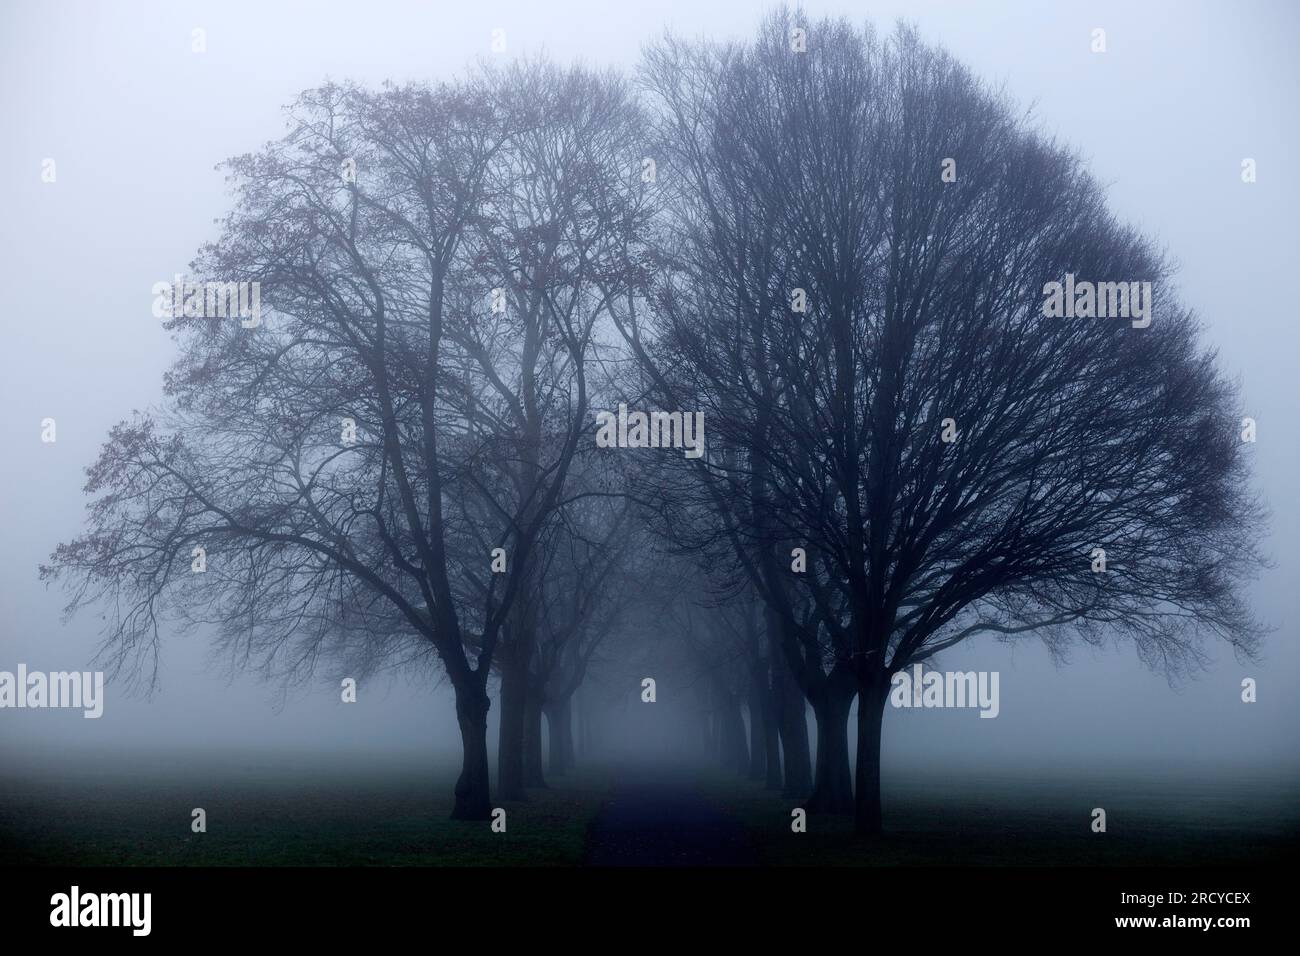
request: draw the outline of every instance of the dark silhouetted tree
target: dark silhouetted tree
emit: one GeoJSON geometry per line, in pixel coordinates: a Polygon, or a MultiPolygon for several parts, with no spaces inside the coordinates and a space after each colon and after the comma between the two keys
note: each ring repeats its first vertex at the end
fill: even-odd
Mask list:
{"type": "Polygon", "coordinates": [[[388,87],[379,92],[331,85],[305,94],[292,109],[290,135],[228,164],[236,199],[219,238],[193,264],[199,279],[261,283],[262,326],[194,316],[172,319],[182,354],[167,378],[167,405],[115,428],[89,475],[89,528],[81,537],[57,548],[45,576],[66,575],[74,591],[71,609],[98,599],[108,608],[104,651],[120,669],[156,674],[160,621],[165,613],[196,614],[216,624],[231,655],[269,673],[299,676],[334,647],[408,659],[432,650],[453,687],[464,752],[453,817],[484,820],[491,814],[487,747],[488,681],[497,652],[533,639],[519,631],[536,590],[537,548],[563,499],[568,471],[590,422],[586,376],[602,295],[622,282],[607,253],[623,249],[637,170],[624,154],[627,88],[613,76],[528,64],[449,85],[388,87]],[[207,572],[191,574],[191,552],[206,548],[207,572]]]}
{"type": "Polygon", "coordinates": [[[619,309],[620,326],[653,376],[660,401],[706,412],[710,454],[691,471],[719,518],[711,533],[729,544],[778,622],[787,658],[818,714],[819,740],[838,741],[854,694],[859,702],[854,806],[858,833],[880,831],[880,723],[894,673],[976,634],[1037,636],[1058,652],[1072,636],[1098,643],[1131,638],[1144,662],[1174,672],[1200,662],[1203,635],[1221,636],[1243,656],[1254,653],[1261,629],[1240,597],[1240,585],[1258,565],[1258,507],[1251,496],[1236,395],[1198,340],[1198,323],[1176,298],[1169,267],[1151,244],[1107,213],[1103,192],[1072,154],[1044,138],[951,58],[903,27],[887,42],[835,20],[812,23],[782,10],[749,45],[723,47],[666,40],[649,52],[644,74],[659,120],[663,267],[651,292],[619,309]],[[1124,318],[1048,318],[1043,311],[1047,285],[1070,274],[1097,281],[1153,283],[1154,319],[1144,328],[1124,318]],[[807,29],[807,52],[792,50],[790,30],[807,29]],[[1106,572],[1094,574],[1094,550],[1108,555],[1106,572]],[[795,570],[794,548],[807,551],[807,571],[795,570]]]}

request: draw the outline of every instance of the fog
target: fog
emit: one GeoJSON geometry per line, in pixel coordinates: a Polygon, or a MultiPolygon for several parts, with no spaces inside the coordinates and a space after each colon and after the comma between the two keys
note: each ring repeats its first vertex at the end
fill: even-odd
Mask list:
{"type": "MultiPolygon", "coordinates": [[[[282,105],[328,78],[366,83],[449,78],[489,51],[491,30],[505,28],[509,58],[535,54],[633,70],[642,45],[669,27],[687,36],[751,36],[766,5],[733,2],[575,3],[509,3],[8,3],[0,13],[0,110],[5,118],[0,170],[6,215],[0,220],[0,269],[8,295],[0,360],[3,458],[0,467],[0,671],[86,669],[96,649],[98,618],[90,612],[62,621],[63,593],[38,582],[37,565],[82,527],[85,471],[114,422],[161,399],[161,375],[175,352],[171,337],[150,314],[150,286],[184,269],[230,203],[217,163],[283,134],[282,105]],[[40,422],[56,419],[58,442],[42,443],[40,422]],[[206,30],[207,53],[190,52],[193,28],[206,30]],[[58,163],[56,183],[40,178],[47,157],[58,163]]],[[[980,637],[943,654],[940,667],[1001,672],[999,719],[982,721],[971,711],[886,711],[885,765],[1007,764],[1028,772],[1062,765],[1201,763],[1258,769],[1298,767],[1300,652],[1295,639],[1300,575],[1300,438],[1295,415],[1297,335],[1287,285],[1294,271],[1300,186],[1287,165],[1300,151],[1293,115],[1300,76],[1293,49],[1300,11],[1288,2],[1212,6],[1183,3],[1042,4],[809,2],[809,14],[845,14],[887,30],[901,16],[1031,110],[1041,127],[1077,148],[1108,188],[1115,213],[1159,238],[1181,265],[1180,293],[1199,313],[1229,375],[1240,377],[1246,409],[1259,422],[1254,475],[1273,516],[1266,549],[1275,561],[1250,590],[1257,615],[1274,627],[1259,664],[1240,663],[1219,643],[1205,672],[1175,686],[1140,665],[1131,646],[1079,650],[1059,668],[1032,639],[1008,647],[980,637]],[[1093,27],[1106,28],[1109,50],[1094,56],[1087,44],[1093,27]],[[1257,159],[1258,182],[1244,185],[1239,174],[1243,157],[1257,159]],[[1242,704],[1242,678],[1258,679],[1258,703],[1242,704]]],[[[413,753],[457,762],[460,746],[449,688],[401,678],[364,681],[356,705],[344,705],[333,680],[280,690],[211,663],[207,634],[173,629],[166,636],[159,687],[147,698],[110,683],[102,719],[85,721],[77,710],[0,712],[0,761],[92,751],[100,754],[292,751],[304,753],[413,753]]],[[[657,710],[638,709],[632,686],[622,757],[668,748],[678,687],[659,676],[657,710]]]]}

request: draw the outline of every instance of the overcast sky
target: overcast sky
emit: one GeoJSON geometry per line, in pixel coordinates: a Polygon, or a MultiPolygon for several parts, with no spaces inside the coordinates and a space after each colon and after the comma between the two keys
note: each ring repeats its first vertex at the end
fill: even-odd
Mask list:
{"type": "MultiPolygon", "coordinates": [[[[282,104],[327,79],[367,82],[446,79],[489,51],[492,30],[505,29],[508,56],[543,52],[558,60],[634,68],[641,44],[665,30],[721,38],[750,36],[768,5],[717,0],[350,3],[7,3],[0,7],[0,268],[5,296],[0,371],[0,669],[84,669],[95,648],[97,617],[89,614],[61,623],[62,594],[38,583],[36,565],[81,527],[84,472],[113,423],[158,401],[173,342],[151,314],[151,285],[182,271],[229,202],[217,163],[283,132],[282,104]],[[41,443],[40,421],[56,418],[58,442],[41,443]],[[206,30],[206,54],[191,52],[193,29],[206,30]],[[56,183],[40,179],[46,158],[56,160],[56,183]]],[[[1295,121],[1299,5],[1292,3],[1021,3],[951,0],[931,3],[808,3],[811,15],[841,14],[888,29],[902,16],[1035,113],[1039,124],[1085,155],[1120,215],[1158,237],[1181,266],[1180,292],[1203,318],[1228,374],[1239,379],[1260,434],[1254,451],[1258,488],[1274,511],[1267,549],[1277,563],[1252,589],[1258,614],[1275,627],[1260,665],[1241,665],[1219,646],[1210,671],[1176,689],[1141,668],[1131,647],[1078,651],[1071,666],[1056,669],[1032,640],[1014,648],[971,642],[941,659],[942,667],[1001,671],[1000,718],[980,721],[972,711],[887,713],[886,758],[1008,760],[1030,767],[1071,759],[1207,760],[1261,767],[1297,764],[1300,592],[1297,395],[1299,336],[1293,311],[1300,187],[1287,164],[1300,154],[1295,121]],[[1245,675],[1259,679],[1259,703],[1239,702],[1245,675]],[[1247,156],[1258,161],[1258,182],[1242,184],[1239,164],[1247,156]],[[1091,30],[1106,29],[1107,53],[1090,53],[1091,30]]],[[[194,746],[390,747],[452,753],[457,746],[450,700],[420,686],[368,687],[355,707],[343,707],[333,686],[306,687],[278,711],[271,690],[244,678],[230,685],[206,667],[202,634],[172,633],[166,643],[161,691],[150,701],[127,699],[111,685],[103,719],[84,721],[79,712],[0,711],[0,757],[72,746],[142,749],[194,746]]]]}

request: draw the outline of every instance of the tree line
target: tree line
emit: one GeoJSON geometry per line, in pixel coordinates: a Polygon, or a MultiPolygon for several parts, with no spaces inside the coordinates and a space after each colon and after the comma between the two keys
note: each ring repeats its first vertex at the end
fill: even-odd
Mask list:
{"type": "Polygon", "coordinates": [[[1117,220],[1082,162],[941,49],[902,26],[891,34],[781,8],[745,43],[659,39],[632,74],[529,60],[436,84],[328,85],[305,92],[288,110],[289,134],[226,163],[233,205],[190,268],[203,279],[259,283],[264,320],[260,327],[184,314],[168,321],[178,346],[159,407],[116,425],[88,472],[86,528],[41,569],[71,587],[71,607],[105,607],[104,661],[147,685],[156,680],[164,620],[208,625],[230,659],[272,678],[424,667],[451,685],[463,749],[453,817],[490,817],[488,710],[498,698],[498,797],[517,800],[543,782],[543,720],[552,774],[572,767],[574,697],[596,671],[632,681],[645,648],[672,646],[671,658],[701,677],[707,743],[731,765],[821,812],[853,812],[860,834],[880,831],[880,727],[892,675],[974,636],[1041,639],[1057,654],[1072,641],[1132,641],[1144,663],[1173,672],[1199,665],[1211,635],[1252,657],[1263,633],[1241,593],[1257,566],[1263,511],[1251,492],[1239,397],[1173,286],[1171,264],[1149,239],[1117,220]],[[1153,321],[1044,317],[1043,288],[1067,275],[1153,284],[1153,321]],[[596,447],[596,417],[619,406],[703,413],[705,452],[596,447]],[[848,717],[856,700],[856,770],[850,768],[848,717]]]}

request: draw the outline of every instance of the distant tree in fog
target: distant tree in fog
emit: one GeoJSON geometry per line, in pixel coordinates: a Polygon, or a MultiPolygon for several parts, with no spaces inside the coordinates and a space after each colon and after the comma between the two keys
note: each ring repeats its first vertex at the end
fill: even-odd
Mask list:
{"type": "Polygon", "coordinates": [[[115,427],[89,475],[90,508],[86,533],[57,548],[44,576],[65,576],[74,590],[71,609],[98,600],[108,609],[104,653],[128,672],[155,674],[161,617],[171,609],[216,623],[232,657],[251,667],[297,674],[339,645],[407,656],[425,646],[436,654],[453,688],[464,753],[453,817],[485,820],[490,814],[487,736],[488,680],[498,650],[524,657],[536,636],[524,629],[536,588],[537,547],[564,501],[568,473],[590,421],[587,375],[605,295],[621,288],[621,232],[634,227],[639,193],[630,92],[617,77],[527,63],[453,84],[366,89],[331,85],[304,94],[291,112],[291,135],[228,164],[236,198],[218,241],[203,250],[193,269],[204,279],[260,283],[264,324],[192,316],[172,319],[182,353],[166,380],[166,406],[115,427]],[[191,573],[195,548],[206,550],[206,571],[191,573]]]}

